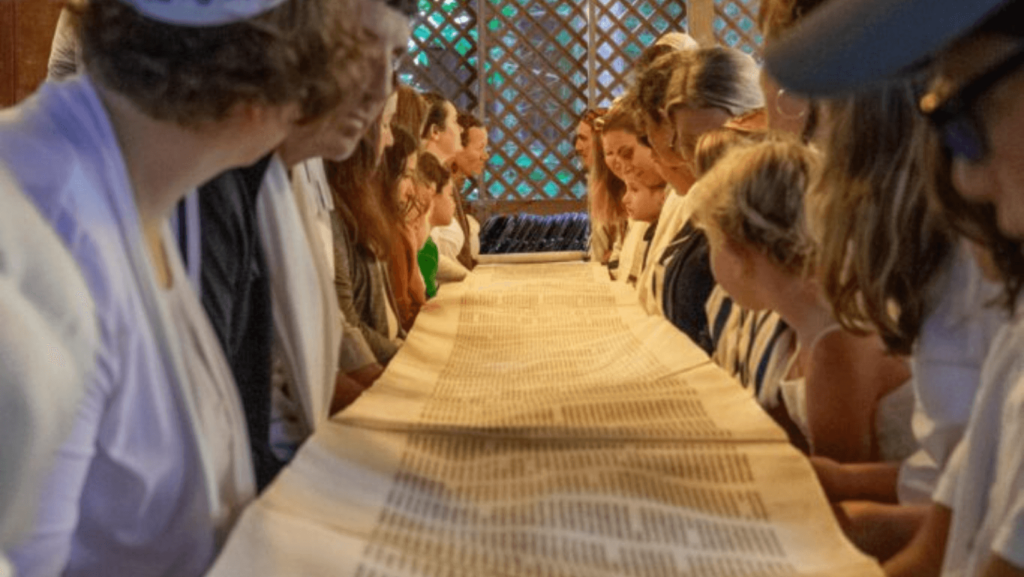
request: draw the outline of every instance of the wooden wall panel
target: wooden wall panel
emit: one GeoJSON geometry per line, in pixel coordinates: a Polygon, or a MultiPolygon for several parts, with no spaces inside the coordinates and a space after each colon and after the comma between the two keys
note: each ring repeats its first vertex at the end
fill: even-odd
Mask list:
{"type": "Polygon", "coordinates": [[[16,100],[14,87],[15,81],[15,35],[14,31],[15,9],[13,2],[0,2],[0,107],[8,106],[16,100]]]}
{"type": "Polygon", "coordinates": [[[46,68],[53,34],[62,6],[61,2],[46,0],[0,1],[0,106],[10,106],[32,93],[46,77],[46,68]]]}

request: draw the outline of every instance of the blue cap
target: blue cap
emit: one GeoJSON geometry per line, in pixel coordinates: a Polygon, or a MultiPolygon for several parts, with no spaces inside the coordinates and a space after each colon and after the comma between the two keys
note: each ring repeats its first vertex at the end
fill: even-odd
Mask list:
{"type": "Polygon", "coordinates": [[[767,70],[784,88],[809,96],[826,96],[851,92],[906,73],[976,27],[1001,8],[1021,0],[831,0],[811,12],[793,28],[768,47],[764,57],[767,70]]]}
{"type": "Polygon", "coordinates": [[[148,18],[177,26],[194,27],[218,26],[249,19],[268,11],[284,3],[285,0],[121,0],[148,18]]]}

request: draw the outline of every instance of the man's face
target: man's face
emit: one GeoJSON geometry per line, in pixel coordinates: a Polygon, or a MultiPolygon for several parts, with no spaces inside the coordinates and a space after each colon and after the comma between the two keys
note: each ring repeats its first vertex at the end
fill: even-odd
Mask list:
{"type": "Polygon", "coordinates": [[[327,130],[319,137],[325,151],[322,156],[336,160],[342,160],[350,156],[363,136],[380,115],[385,104],[394,90],[392,79],[394,70],[406,52],[410,33],[408,19],[402,14],[378,0],[362,0],[360,7],[361,34],[360,53],[364,61],[360,65],[361,75],[357,84],[359,93],[332,114],[334,118],[327,130]]]}
{"type": "MultiPolygon", "coordinates": [[[[1005,77],[986,92],[975,104],[974,111],[984,130],[988,151],[982,160],[973,161],[954,155],[951,170],[951,181],[958,193],[968,200],[994,205],[999,230],[1007,236],[1019,240],[1024,240],[1024,68],[1020,68],[1005,77]]],[[[945,82],[954,88],[960,86],[979,74],[990,69],[1020,47],[1020,40],[991,35],[977,35],[953,46],[943,57],[940,64],[940,82],[945,82]]]]}
{"type": "Polygon", "coordinates": [[[481,175],[489,157],[488,150],[488,136],[485,130],[481,127],[470,127],[467,133],[467,143],[460,152],[456,155],[455,160],[457,165],[462,172],[467,175],[477,177],[481,175]]]}
{"type": "Polygon", "coordinates": [[[585,122],[580,122],[577,128],[575,142],[575,149],[578,157],[586,169],[590,170],[592,147],[592,130],[589,124],[585,122]]]}

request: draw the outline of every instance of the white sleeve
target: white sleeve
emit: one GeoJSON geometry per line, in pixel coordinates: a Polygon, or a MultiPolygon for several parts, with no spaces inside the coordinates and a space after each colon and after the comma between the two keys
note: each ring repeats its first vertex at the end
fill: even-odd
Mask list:
{"type": "MultiPolygon", "coordinates": [[[[1016,567],[1024,569],[1024,448],[1014,442],[1008,443],[1002,442],[999,474],[994,483],[1004,486],[999,488],[999,493],[1011,496],[1006,504],[1007,510],[1002,514],[1002,521],[996,529],[991,548],[992,552],[1016,567]]],[[[1019,418],[1019,412],[1014,420],[1014,425],[1001,432],[1005,439],[1020,439],[1024,425],[1019,418]]]]}
{"type": "Polygon", "coordinates": [[[932,497],[934,502],[952,508],[955,498],[956,489],[962,475],[967,455],[966,443],[962,440],[956,447],[947,462],[946,466],[939,479],[932,497]]]}
{"type": "Polygon", "coordinates": [[[455,259],[461,251],[465,241],[465,237],[460,225],[454,219],[450,225],[432,228],[430,234],[438,248],[439,255],[455,259]]]}

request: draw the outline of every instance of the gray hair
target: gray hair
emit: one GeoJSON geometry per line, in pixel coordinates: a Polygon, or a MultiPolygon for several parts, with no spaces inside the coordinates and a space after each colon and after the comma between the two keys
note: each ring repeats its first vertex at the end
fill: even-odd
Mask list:
{"type": "Polygon", "coordinates": [[[665,102],[666,113],[676,106],[684,106],[692,108],[720,108],[735,117],[764,106],[764,99],[758,81],[759,69],[753,58],[736,49],[720,47],[711,47],[692,51],[687,55],[690,61],[687,66],[680,66],[675,69],[669,82],[665,102]]]}

